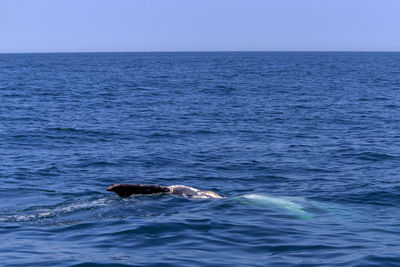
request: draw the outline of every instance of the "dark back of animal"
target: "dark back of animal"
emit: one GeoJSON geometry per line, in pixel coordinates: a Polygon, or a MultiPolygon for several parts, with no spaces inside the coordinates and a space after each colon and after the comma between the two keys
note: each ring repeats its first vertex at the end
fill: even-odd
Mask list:
{"type": "Polygon", "coordinates": [[[107,191],[112,191],[122,197],[128,197],[134,194],[148,194],[163,193],[171,191],[168,187],[159,185],[139,184],[117,184],[107,188],[107,191]]]}

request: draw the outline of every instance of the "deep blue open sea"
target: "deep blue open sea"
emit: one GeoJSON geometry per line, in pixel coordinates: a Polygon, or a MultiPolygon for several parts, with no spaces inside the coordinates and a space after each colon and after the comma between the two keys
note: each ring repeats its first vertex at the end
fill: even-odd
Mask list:
{"type": "Polygon", "coordinates": [[[400,266],[400,53],[304,52],[210,52],[206,53],[116,53],[0,54],[0,266],[306,266],[400,266]],[[121,198],[105,189],[114,183],[181,184],[216,192],[227,197],[223,199],[190,199],[168,195],[137,196],[121,198]]]}

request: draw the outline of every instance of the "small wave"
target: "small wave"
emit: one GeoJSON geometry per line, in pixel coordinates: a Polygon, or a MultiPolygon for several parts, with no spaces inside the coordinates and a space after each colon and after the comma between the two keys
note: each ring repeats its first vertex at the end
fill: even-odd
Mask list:
{"type": "Polygon", "coordinates": [[[177,138],[178,136],[170,132],[151,132],[151,133],[143,135],[140,135],[147,138],[177,138]]]}
{"type": "Polygon", "coordinates": [[[14,213],[22,213],[20,214],[16,214],[6,215],[0,218],[0,222],[28,222],[35,221],[41,219],[46,219],[55,217],[61,215],[65,215],[74,213],[80,211],[85,210],[98,209],[109,205],[110,199],[108,198],[100,198],[102,199],[91,200],[75,203],[60,205],[53,207],[43,207],[31,208],[28,210],[18,211],[14,211],[14,213]]]}
{"type": "Polygon", "coordinates": [[[368,255],[358,260],[358,264],[359,263],[361,267],[362,265],[367,266],[398,266],[400,260],[400,256],[393,255],[383,250],[381,254],[376,253],[375,255],[368,255]]]}
{"type": "Polygon", "coordinates": [[[343,157],[348,157],[353,158],[351,157],[357,158],[361,160],[370,161],[377,162],[375,161],[390,160],[398,158],[396,156],[384,153],[370,152],[364,152],[362,153],[352,153],[342,154],[343,157]]]}
{"type": "Polygon", "coordinates": [[[92,162],[87,162],[76,164],[69,165],[75,168],[79,168],[96,167],[114,166],[118,165],[118,163],[106,161],[90,161],[92,162]]]}
{"type": "Polygon", "coordinates": [[[395,192],[390,192],[381,190],[381,191],[360,192],[345,194],[338,198],[336,199],[342,202],[358,203],[362,203],[363,205],[370,204],[374,205],[391,206],[398,206],[398,199],[400,198],[400,194],[395,192]]]}
{"type": "Polygon", "coordinates": [[[399,105],[391,104],[387,104],[389,105],[385,105],[384,107],[390,109],[398,109],[400,106],[399,105]]]}
{"type": "MultiPolygon", "coordinates": [[[[114,264],[102,264],[94,262],[84,262],[79,264],[71,265],[71,267],[132,267],[132,265],[126,264],[118,264],[112,263],[114,264]]],[[[115,257],[114,260],[119,260],[124,259],[123,257],[115,257]]],[[[167,266],[169,265],[164,265],[167,266]]],[[[126,255],[125,257],[127,257],[126,255]]]]}
{"type": "Polygon", "coordinates": [[[99,135],[114,135],[114,133],[110,132],[97,130],[85,129],[81,129],[66,127],[52,127],[54,128],[49,128],[45,129],[48,131],[57,132],[62,132],[72,134],[76,133],[77,134],[99,135]]]}
{"type": "Polygon", "coordinates": [[[184,129],[186,130],[180,130],[177,132],[181,135],[209,135],[216,134],[217,132],[210,129],[196,129],[190,130],[184,129]]]}

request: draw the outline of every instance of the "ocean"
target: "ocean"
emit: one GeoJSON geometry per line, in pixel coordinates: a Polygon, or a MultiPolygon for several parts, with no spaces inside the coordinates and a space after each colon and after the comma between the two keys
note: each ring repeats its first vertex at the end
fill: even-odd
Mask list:
{"type": "Polygon", "coordinates": [[[0,237],[0,266],[400,266],[400,261],[400,67],[400,53],[348,52],[203,52],[150,53],[88,53],[0,54],[0,237]],[[172,185],[181,184],[204,190],[211,190],[226,197],[222,199],[192,199],[166,194],[121,198],[105,188],[116,183],[134,183],[172,185]]]}

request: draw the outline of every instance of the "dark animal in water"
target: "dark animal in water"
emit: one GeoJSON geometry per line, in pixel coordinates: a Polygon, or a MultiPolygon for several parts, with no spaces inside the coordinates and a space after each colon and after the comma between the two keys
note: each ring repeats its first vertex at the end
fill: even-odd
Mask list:
{"type": "Polygon", "coordinates": [[[211,191],[205,191],[190,187],[182,185],[177,185],[167,186],[147,184],[115,184],[107,188],[107,191],[111,191],[117,194],[122,197],[128,197],[132,195],[139,194],[139,195],[150,194],[164,193],[176,195],[191,198],[223,198],[223,197],[211,191]]]}

